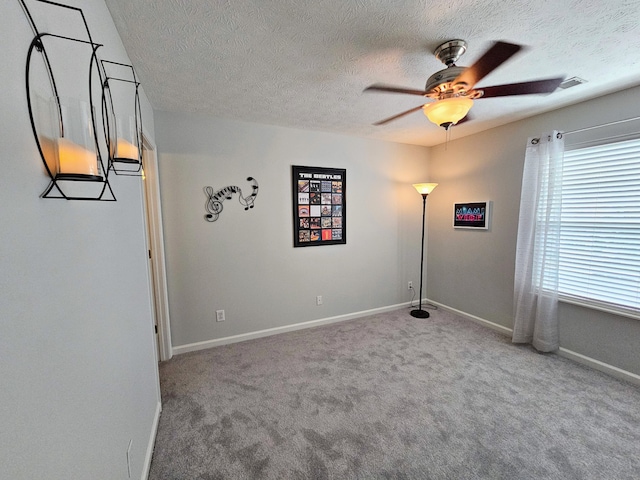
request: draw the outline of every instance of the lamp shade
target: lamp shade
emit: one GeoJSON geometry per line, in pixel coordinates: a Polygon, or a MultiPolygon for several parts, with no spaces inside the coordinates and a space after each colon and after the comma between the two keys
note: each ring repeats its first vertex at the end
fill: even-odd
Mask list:
{"type": "Polygon", "coordinates": [[[465,97],[452,97],[439,100],[433,103],[427,104],[422,108],[428,119],[435,124],[446,128],[456,123],[466,116],[468,112],[473,105],[473,101],[465,97]]]}
{"type": "Polygon", "coordinates": [[[413,184],[413,186],[418,192],[419,193],[423,195],[427,195],[431,193],[437,186],[439,184],[435,183],[421,183],[419,184],[413,184]]]}

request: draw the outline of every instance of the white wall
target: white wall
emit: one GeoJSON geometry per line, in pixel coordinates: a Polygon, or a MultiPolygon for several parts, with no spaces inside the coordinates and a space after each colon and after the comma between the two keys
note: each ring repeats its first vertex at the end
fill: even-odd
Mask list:
{"type": "MultiPolygon", "coordinates": [[[[428,269],[429,298],[470,314],[510,328],[512,323],[513,280],[522,173],[527,138],[555,129],[569,131],[638,116],[640,109],[640,88],[634,88],[578,104],[450,142],[446,148],[442,145],[431,149],[430,171],[432,180],[441,184],[430,198],[428,269]],[[490,231],[456,230],[452,228],[453,202],[493,200],[493,216],[490,231]]],[[[640,375],[640,351],[637,340],[640,336],[640,321],[562,303],[560,310],[561,347],[640,375]]],[[[639,130],[640,121],[582,133],[580,139],[609,136],[639,130]]],[[[567,135],[566,143],[576,142],[577,136],[567,135]]]]}
{"type": "MultiPolygon", "coordinates": [[[[6,0],[0,5],[0,86],[0,168],[0,384],[0,479],[104,479],[127,478],[126,451],[131,439],[132,479],[142,476],[159,397],[152,330],[140,179],[123,177],[112,179],[118,202],[70,201],[38,198],[48,183],[29,124],[24,82],[26,53],[33,35],[18,0],[6,0]]],[[[105,45],[99,52],[112,61],[127,62],[126,55],[103,1],[81,2],[95,41],[105,45]]],[[[62,83],[73,81],[74,71],[67,71],[55,79],[62,83]]],[[[153,117],[147,113],[144,128],[153,137],[153,117]]],[[[56,13],[47,18],[47,30],[56,26],[60,17],[56,13]]],[[[30,0],[29,6],[35,14],[41,6],[30,0]]],[[[144,111],[151,112],[150,104],[143,97],[144,111]]]]}
{"type": "Polygon", "coordinates": [[[178,346],[402,303],[410,300],[406,281],[419,282],[421,198],[410,184],[427,180],[428,149],[315,132],[226,121],[200,116],[156,112],[156,118],[172,336],[173,346],[178,346]],[[293,248],[291,165],[347,168],[347,244],[341,245],[293,248]],[[236,195],[225,201],[219,219],[212,223],[206,222],[204,185],[216,189],[235,184],[248,192],[247,176],[255,177],[260,186],[254,209],[245,212],[236,195]],[[226,322],[216,323],[214,312],[220,308],[226,311],[226,322]],[[316,295],[323,295],[324,305],[315,306],[316,295]]]}

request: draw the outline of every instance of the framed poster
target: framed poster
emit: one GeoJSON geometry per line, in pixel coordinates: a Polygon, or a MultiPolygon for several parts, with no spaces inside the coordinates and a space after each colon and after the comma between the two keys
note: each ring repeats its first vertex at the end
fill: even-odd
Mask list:
{"type": "Polygon", "coordinates": [[[489,224],[490,206],[491,202],[487,201],[482,202],[460,203],[454,203],[454,213],[453,224],[454,228],[483,229],[489,229],[489,224]]]}
{"type": "Polygon", "coordinates": [[[346,244],[346,169],[298,166],[293,165],[292,170],[292,178],[294,233],[294,247],[346,244]]]}

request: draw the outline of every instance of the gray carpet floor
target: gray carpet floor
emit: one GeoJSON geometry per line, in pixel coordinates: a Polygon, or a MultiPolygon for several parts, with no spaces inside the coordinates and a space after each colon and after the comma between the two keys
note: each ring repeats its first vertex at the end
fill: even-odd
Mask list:
{"type": "Polygon", "coordinates": [[[430,319],[415,319],[403,310],[181,355],[160,365],[163,406],[150,473],[150,480],[281,479],[640,479],[640,388],[551,354],[538,354],[529,347],[512,345],[508,338],[445,311],[433,311],[430,319]]]}

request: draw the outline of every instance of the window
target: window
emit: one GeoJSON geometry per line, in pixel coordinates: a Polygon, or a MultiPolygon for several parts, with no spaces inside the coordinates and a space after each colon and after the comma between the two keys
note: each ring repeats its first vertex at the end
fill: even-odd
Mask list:
{"type": "Polygon", "coordinates": [[[640,139],[626,141],[566,151],[564,155],[564,165],[562,181],[562,198],[559,272],[559,294],[597,306],[640,314],[640,139]]]}

